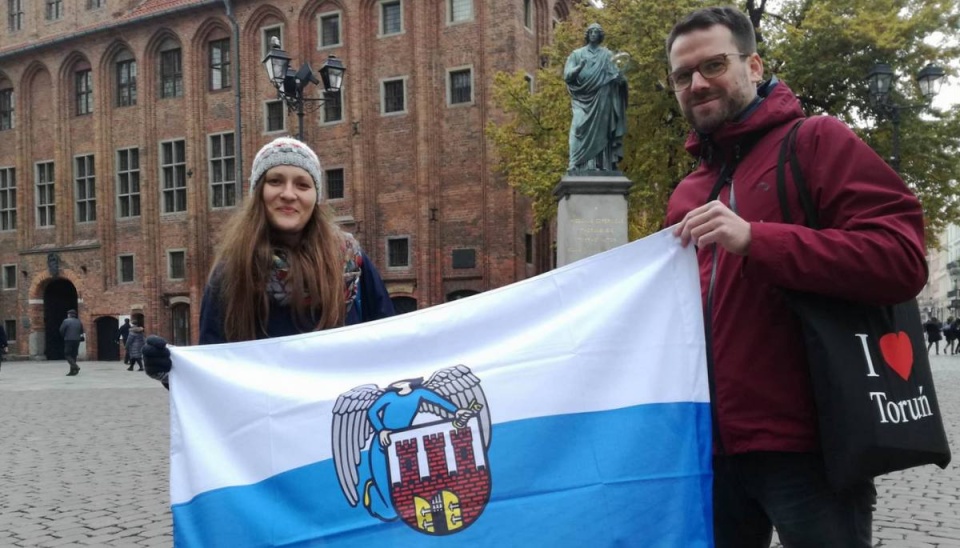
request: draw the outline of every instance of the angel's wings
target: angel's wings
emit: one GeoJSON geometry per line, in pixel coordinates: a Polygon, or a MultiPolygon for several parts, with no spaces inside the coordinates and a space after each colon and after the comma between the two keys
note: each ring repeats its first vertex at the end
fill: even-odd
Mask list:
{"type": "Polygon", "coordinates": [[[332,445],[335,467],[342,491],[352,506],[356,506],[359,500],[357,489],[358,483],[358,469],[362,451],[373,434],[374,430],[367,416],[367,411],[383,392],[373,383],[354,388],[338,397],[333,409],[332,445]]]}
{"type": "MultiPolygon", "coordinates": [[[[468,409],[474,411],[479,422],[484,448],[489,447],[491,431],[490,414],[486,399],[478,377],[465,365],[460,364],[437,371],[424,383],[424,387],[447,399],[459,409],[468,409]],[[474,403],[479,405],[471,407],[474,403]]],[[[444,418],[454,418],[454,415],[437,405],[426,401],[421,401],[419,412],[428,412],[444,418]]]]}

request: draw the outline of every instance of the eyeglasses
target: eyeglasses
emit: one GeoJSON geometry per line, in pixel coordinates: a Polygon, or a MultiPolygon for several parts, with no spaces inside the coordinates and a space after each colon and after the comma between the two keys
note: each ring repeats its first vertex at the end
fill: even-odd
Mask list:
{"type": "Polygon", "coordinates": [[[724,53],[707,58],[691,68],[685,68],[679,69],[671,73],[667,79],[667,85],[670,90],[674,92],[679,92],[685,90],[691,86],[694,72],[699,72],[705,79],[714,79],[724,74],[727,70],[729,63],[728,57],[733,56],[744,58],[749,57],[749,54],[735,53],[724,53]]]}

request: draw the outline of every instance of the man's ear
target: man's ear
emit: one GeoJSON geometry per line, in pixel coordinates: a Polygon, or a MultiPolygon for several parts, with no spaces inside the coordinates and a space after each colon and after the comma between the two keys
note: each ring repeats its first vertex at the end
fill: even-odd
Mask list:
{"type": "Polygon", "coordinates": [[[751,82],[758,84],[763,81],[763,62],[758,53],[755,52],[750,54],[746,61],[747,61],[748,68],[751,82]]]}

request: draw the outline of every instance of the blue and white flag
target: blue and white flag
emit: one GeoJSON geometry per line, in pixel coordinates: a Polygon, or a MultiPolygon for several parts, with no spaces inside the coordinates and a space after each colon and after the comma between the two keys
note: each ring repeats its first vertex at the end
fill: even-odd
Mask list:
{"type": "Polygon", "coordinates": [[[171,490],[175,543],[177,547],[316,546],[656,546],[679,547],[712,546],[710,413],[697,259],[691,249],[681,249],[676,238],[665,231],[540,276],[464,299],[376,322],[290,337],[224,345],[173,348],[174,368],[171,375],[171,490]]]}

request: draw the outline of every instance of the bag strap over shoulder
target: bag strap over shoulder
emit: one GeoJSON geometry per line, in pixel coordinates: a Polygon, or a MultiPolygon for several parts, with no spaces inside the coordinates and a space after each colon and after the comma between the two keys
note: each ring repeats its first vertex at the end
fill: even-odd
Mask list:
{"type": "Polygon", "coordinates": [[[742,141],[734,147],[732,156],[724,163],[720,173],[708,197],[707,202],[709,202],[717,199],[723,187],[730,183],[733,175],[739,163],[751,150],[761,136],[754,135],[742,140],[742,141]]]}
{"type": "Polygon", "coordinates": [[[777,188],[781,211],[784,221],[791,224],[793,223],[792,215],[790,211],[785,179],[785,164],[789,158],[791,171],[798,196],[806,218],[806,225],[811,228],[816,229],[820,228],[819,216],[800,166],[796,151],[796,141],[799,129],[806,119],[801,119],[793,125],[781,145],[779,153],[776,173],[777,177],[777,188]]]}
{"type": "Polygon", "coordinates": [[[724,165],[708,197],[707,203],[717,199],[722,188],[728,183],[730,178],[735,170],[736,164],[731,162],[724,165]]]}

